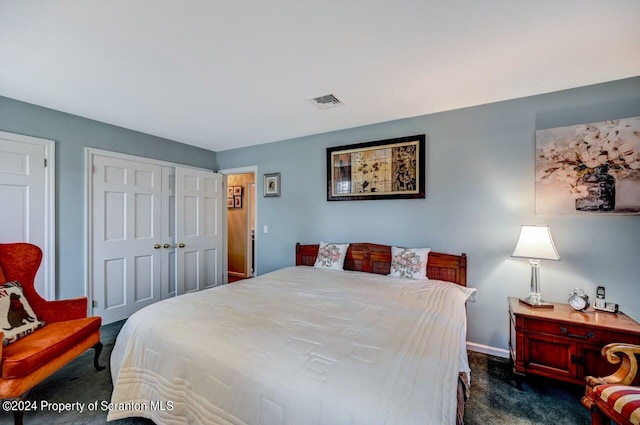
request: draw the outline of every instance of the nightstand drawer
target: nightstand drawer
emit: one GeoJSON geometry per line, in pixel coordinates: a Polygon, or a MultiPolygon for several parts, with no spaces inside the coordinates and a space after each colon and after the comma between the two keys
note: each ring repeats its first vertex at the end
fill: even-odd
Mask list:
{"type": "Polygon", "coordinates": [[[605,345],[612,342],[629,341],[629,335],[625,333],[603,328],[598,328],[591,326],[584,326],[572,324],[527,318],[523,328],[528,332],[546,334],[552,336],[568,338],[568,339],[596,345],[605,345]]]}

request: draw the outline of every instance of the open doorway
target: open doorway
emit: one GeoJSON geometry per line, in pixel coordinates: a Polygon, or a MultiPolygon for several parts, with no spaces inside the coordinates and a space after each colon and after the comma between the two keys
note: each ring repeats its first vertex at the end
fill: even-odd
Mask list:
{"type": "Polygon", "coordinates": [[[254,166],[239,169],[221,170],[220,173],[227,175],[227,185],[228,191],[227,195],[228,275],[228,283],[256,276],[255,234],[256,212],[256,171],[254,166]]]}

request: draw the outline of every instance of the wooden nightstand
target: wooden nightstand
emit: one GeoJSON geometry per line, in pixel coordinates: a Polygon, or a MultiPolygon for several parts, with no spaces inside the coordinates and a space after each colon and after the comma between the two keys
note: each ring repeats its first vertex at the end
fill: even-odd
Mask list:
{"type": "Polygon", "coordinates": [[[585,312],[577,312],[567,304],[554,304],[554,309],[532,309],[519,303],[518,298],[509,297],[510,338],[510,352],[514,372],[518,378],[518,385],[526,374],[533,374],[583,385],[585,376],[604,376],[612,373],[620,366],[608,363],[601,355],[600,350],[604,345],[614,342],[640,344],[640,324],[623,313],[616,314],[604,312],[597,312],[592,309],[585,312]]]}

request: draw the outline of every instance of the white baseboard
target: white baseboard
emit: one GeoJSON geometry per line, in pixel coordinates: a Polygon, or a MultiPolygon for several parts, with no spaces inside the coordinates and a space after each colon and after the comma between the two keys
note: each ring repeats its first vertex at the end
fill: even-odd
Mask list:
{"type": "Polygon", "coordinates": [[[494,356],[504,358],[509,358],[509,350],[485,345],[471,342],[467,342],[467,349],[471,351],[477,352],[494,356]]]}

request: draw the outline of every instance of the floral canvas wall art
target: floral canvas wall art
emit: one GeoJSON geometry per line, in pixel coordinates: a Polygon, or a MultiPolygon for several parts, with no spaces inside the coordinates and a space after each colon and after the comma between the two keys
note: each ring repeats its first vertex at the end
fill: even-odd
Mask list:
{"type": "Polygon", "coordinates": [[[536,131],[536,162],[535,209],[536,214],[621,214],[640,215],[640,117],[629,118],[541,130],[536,131]]]}

